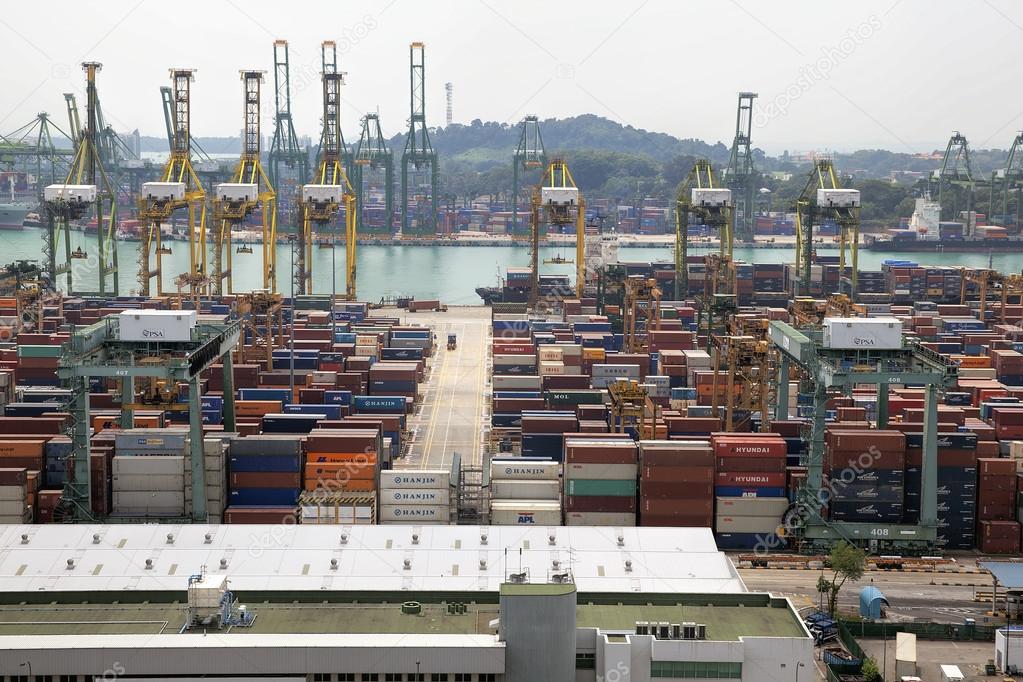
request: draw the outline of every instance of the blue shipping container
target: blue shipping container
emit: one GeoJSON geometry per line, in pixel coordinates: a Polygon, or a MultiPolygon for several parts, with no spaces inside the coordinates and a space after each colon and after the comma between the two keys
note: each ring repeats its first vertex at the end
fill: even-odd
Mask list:
{"type": "Polygon", "coordinates": [[[229,462],[231,472],[297,472],[301,471],[299,455],[230,455],[229,462]]]}
{"type": "Polygon", "coordinates": [[[291,505],[297,503],[299,490],[294,488],[233,488],[230,494],[230,504],[267,506],[274,505],[291,505]]]}

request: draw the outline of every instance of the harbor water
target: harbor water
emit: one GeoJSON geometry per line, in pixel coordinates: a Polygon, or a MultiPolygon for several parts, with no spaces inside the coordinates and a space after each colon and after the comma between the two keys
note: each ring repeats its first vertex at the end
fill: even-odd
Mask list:
{"type": "MultiPolygon", "coordinates": [[[[422,299],[438,299],[450,304],[474,305],[481,302],[474,290],[478,286],[494,286],[507,267],[529,266],[529,252],[525,246],[450,246],[360,245],[358,251],[357,285],[360,300],[375,301],[385,296],[406,295],[422,299]]],[[[862,270],[878,270],[886,257],[914,261],[924,265],[988,267],[989,253],[920,253],[902,252],[894,254],[861,249],[859,259],[862,270]]],[[[27,228],[21,231],[0,231],[0,265],[19,259],[41,259],[43,230],[27,228]]],[[[240,292],[262,288],[259,245],[254,245],[253,254],[234,253],[234,290],[240,292]]],[[[137,292],[137,242],[118,242],[118,253],[120,294],[137,292]]],[[[733,254],[737,260],[762,263],[793,262],[793,248],[753,248],[736,246],[733,254]]],[[[331,293],[332,249],[313,247],[313,293],[331,293]]],[[[181,242],[168,242],[174,253],[164,256],[164,290],[174,292],[173,278],[187,268],[187,246],[181,242]]],[[[618,251],[621,261],[672,260],[671,247],[623,247],[618,251]]],[[[277,248],[278,292],[289,295],[292,257],[290,244],[279,244],[277,248]]],[[[989,257],[994,268],[1004,272],[1019,272],[1023,266],[1023,253],[996,253],[989,257]]],[[[97,285],[93,260],[89,257],[76,270],[76,289],[94,290],[97,285]]],[[[334,284],[339,292],[344,290],[344,245],[334,252],[334,284]]],[[[81,246],[90,257],[95,248],[95,236],[72,233],[72,248],[81,246]]],[[[574,257],[574,247],[549,247],[541,250],[542,260],[560,256],[570,260],[574,257]]],[[[574,275],[575,264],[541,264],[541,273],[574,275]]],[[[690,256],[717,250],[713,248],[690,246],[690,256]]]]}

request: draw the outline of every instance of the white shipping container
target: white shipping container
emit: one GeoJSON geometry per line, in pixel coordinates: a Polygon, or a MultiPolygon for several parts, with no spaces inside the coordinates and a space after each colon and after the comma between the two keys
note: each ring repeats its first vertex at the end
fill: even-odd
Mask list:
{"type": "Polygon", "coordinates": [[[688,368],[699,367],[710,367],[711,363],[711,357],[706,351],[700,350],[683,350],[683,354],[686,360],[686,365],[688,368]]]}
{"type": "Polygon", "coordinates": [[[715,531],[721,533],[759,533],[768,534],[775,533],[779,527],[780,517],[750,516],[741,516],[717,515],[715,519],[715,531]]]}
{"type": "Polygon", "coordinates": [[[560,464],[555,461],[524,461],[506,460],[491,461],[490,476],[492,480],[500,479],[529,480],[558,480],[560,471],[560,464]]]}
{"type": "Polygon", "coordinates": [[[594,379],[601,378],[616,378],[621,377],[639,380],[640,376],[640,366],[629,364],[594,364],[592,367],[592,376],[594,379]]]}
{"type": "Polygon", "coordinates": [[[579,512],[566,512],[565,517],[565,526],[621,526],[628,527],[636,525],[636,513],[579,512]]]}
{"type": "Polygon", "coordinates": [[[7,485],[5,486],[0,486],[0,502],[7,502],[14,501],[24,503],[27,496],[27,489],[25,485],[7,485]]]}
{"type": "Polygon", "coordinates": [[[898,350],[902,348],[903,337],[901,321],[893,317],[863,318],[838,318],[830,317],[823,320],[823,346],[830,349],[845,350],[863,349],[868,350],[898,350]]]}
{"type": "Polygon", "coordinates": [[[572,479],[603,480],[636,480],[638,473],[638,464],[632,463],[566,463],[565,468],[565,480],[572,479]]]}
{"type": "Polygon", "coordinates": [[[118,313],[119,328],[119,339],[123,341],[142,342],[157,341],[186,342],[191,340],[196,324],[197,311],[149,310],[134,310],[118,313]]]}
{"type": "Polygon", "coordinates": [[[556,480],[520,480],[499,479],[491,481],[491,499],[496,500],[558,500],[560,496],[560,482],[556,480]]]}
{"type": "Polygon", "coordinates": [[[24,499],[19,500],[0,500],[0,515],[5,516],[23,516],[26,508],[26,505],[24,499]]]}
{"type": "Polygon", "coordinates": [[[753,497],[716,497],[716,507],[718,515],[751,516],[769,516],[779,520],[789,506],[789,501],[785,498],[753,497]]]}
{"type": "Polygon", "coordinates": [[[451,511],[449,505],[398,505],[382,504],[379,509],[379,519],[381,523],[387,522],[406,523],[420,523],[424,522],[446,524],[450,523],[451,511]]]}
{"type": "Polygon", "coordinates": [[[559,361],[541,361],[539,365],[539,372],[541,376],[558,376],[566,374],[565,366],[563,362],[559,361]]]}
{"type": "Polygon", "coordinates": [[[450,504],[449,488],[434,488],[432,489],[389,489],[380,493],[380,503],[392,505],[431,505],[446,506],[450,504]]]}
{"type": "Polygon", "coordinates": [[[503,354],[499,355],[494,355],[493,362],[494,366],[502,366],[526,364],[531,365],[536,365],[537,359],[536,354],[503,354]]]}
{"type": "Polygon", "coordinates": [[[183,491],[186,483],[184,474],[117,474],[112,477],[113,491],[183,491]]]}
{"type": "Polygon", "coordinates": [[[562,361],[564,356],[563,350],[559,346],[544,345],[539,348],[538,353],[539,359],[542,363],[546,361],[562,361]]]}
{"type": "Polygon", "coordinates": [[[380,487],[381,491],[385,490],[404,489],[448,489],[450,485],[450,472],[445,470],[421,470],[411,469],[409,470],[396,470],[382,471],[380,475],[380,487]]]}
{"type": "Polygon", "coordinates": [[[562,514],[560,502],[555,502],[543,500],[524,500],[506,501],[492,500],[491,505],[491,523],[497,525],[562,526],[562,514]]]}
{"type": "Polygon", "coordinates": [[[564,358],[582,357],[582,344],[557,344],[557,348],[561,349],[564,358]]]}
{"type": "Polygon", "coordinates": [[[529,376],[525,375],[517,376],[498,376],[496,375],[492,377],[493,390],[500,390],[538,391],[542,390],[542,378],[539,376],[529,376]]]}
{"type": "Polygon", "coordinates": [[[183,474],[185,470],[185,458],[181,456],[150,456],[139,455],[135,456],[113,456],[113,463],[112,472],[114,476],[135,474],[142,475],[183,474]]]}
{"type": "Polygon", "coordinates": [[[185,496],[183,491],[178,492],[164,491],[155,492],[147,491],[118,491],[113,491],[113,506],[116,511],[128,511],[152,509],[178,509],[183,510],[185,505],[185,496]]]}

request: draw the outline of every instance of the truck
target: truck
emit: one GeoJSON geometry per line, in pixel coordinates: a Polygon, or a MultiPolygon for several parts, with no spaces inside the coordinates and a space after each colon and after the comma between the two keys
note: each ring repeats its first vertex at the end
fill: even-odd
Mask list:
{"type": "Polygon", "coordinates": [[[447,350],[455,350],[457,346],[457,339],[456,334],[448,334],[447,341],[447,350]]]}

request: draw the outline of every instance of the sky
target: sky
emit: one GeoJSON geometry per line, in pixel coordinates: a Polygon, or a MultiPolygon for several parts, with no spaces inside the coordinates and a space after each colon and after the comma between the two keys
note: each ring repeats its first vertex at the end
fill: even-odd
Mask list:
{"type": "Polygon", "coordinates": [[[84,103],[83,59],[103,62],[97,83],[107,121],[120,131],[138,129],[144,134],[165,135],[158,87],[169,84],[169,67],[196,68],[192,92],[192,135],[235,136],[242,126],[241,68],[267,70],[262,109],[264,134],[273,134],[273,40],[289,40],[293,118],[299,135],[319,136],[321,41],[337,42],[341,70],[347,72],[342,117],[346,140],[356,140],[362,114],[378,110],[385,136],[406,130],[409,113],[409,42],[425,42],[427,125],[445,124],[445,82],[453,83],[454,122],[467,124],[474,119],[515,124],[528,114],[557,119],[590,112],[638,128],[729,144],[734,134],[737,91],[756,91],[753,143],[770,154],[879,148],[916,153],[942,149],[953,130],[962,131],[974,149],[1007,148],[1023,122],[1023,90],[1017,86],[1023,51],[1023,3],[1015,0],[863,0],[842,3],[805,0],[567,0],[559,3],[539,0],[404,0],[320,2],[106,0],[6,3],[0,15],[0,37],[5,65],[0,72],[0,133],[7,134],[46,110],[66,130],[63,92],[75,92],[84,103]]]}

